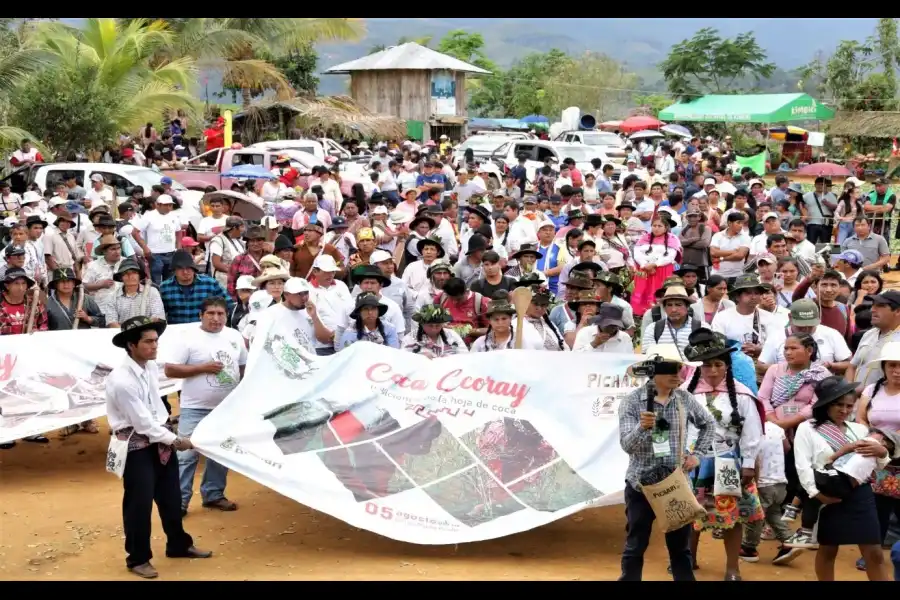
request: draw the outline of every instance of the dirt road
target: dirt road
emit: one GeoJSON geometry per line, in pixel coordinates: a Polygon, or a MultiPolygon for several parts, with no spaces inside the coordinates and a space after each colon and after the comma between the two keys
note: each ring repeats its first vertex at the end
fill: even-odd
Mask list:
{"type": "MultiPolygon", "coordinates": [[[[234,473],[229,475],[228,496],[241,506],[236,513],[220,513],[201,508],[196,494],[185,524],[198,546],[215,552],[210,560],[173,561],[164,557],[164,538],[158,519],[154,514],[154,562],[164,580],[371,580],[613,580],[619,576],[620,553],[624,537],[623,506],[585,511],[541,528],[498,540],[455,546],[419,546],[394,541],[353,527],[301,505],[234,473]]],[[[0,452],[0,580],[101,580],[134,579],[125,569],[121,517],[121,483],[102,469],[107,441],[105,420],[100,435],[78,434],[64,441],[52,434],[48,446],[20,442],[14,449],[0,452]]],[[[808,553],[789,567],[775,567],[768,562],[775,553],[775,542],[763,542],[761,563],[742,565],[744,580],[813,580],[813,553],[808,553]]],[[[719,580],[725,572],[722,545],[705,534],[699,553],[698,579],[719,580]]],[[[664,541],[657,532],[646,557],[645,580],[668,580],[664,541]]],[[[865,580],[865,575],[852,568],[857,552],[846,548],[838,558],[838,580],[865,580]]]]}

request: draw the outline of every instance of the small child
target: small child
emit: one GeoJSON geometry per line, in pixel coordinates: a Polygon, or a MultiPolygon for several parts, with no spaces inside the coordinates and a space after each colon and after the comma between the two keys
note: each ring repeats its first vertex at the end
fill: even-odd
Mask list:
{"type": "Polygon", "coordinates": [[[745,526],[741,547],[739,553],[740,558],[748,562],[755,562],[759,560],[758,548],[765,523],[769,524],[775,536],[782,544],[773,560],[773,564],[781,565],[789,563],[801,554],[801,550],[786,548],[783,544],[792,534],[782,517],[782,505],[786,497],[787,479],[785,473],[785,455],[790,449],[783,429],[774,423],[768,422],[764,424],[765,434],[759,452],[758,493],[762,507],[765,513],[765,521],[758,521],[745,526]]]}
{"type": "Polygon", "coordinates": [[[822,494],[836,498],[846,499],[855,488],[867,482],[877,467],[877,458],[859,455],[856,451],[862,441],[876,442],[886,447],[890,457],[898,453],[893,441],[878,429],[871,429],[868,436],[858,441],[847,444],[829,458],[828,464],[822,469],[817,469],[815,473],[816,486],[822,494]]]}

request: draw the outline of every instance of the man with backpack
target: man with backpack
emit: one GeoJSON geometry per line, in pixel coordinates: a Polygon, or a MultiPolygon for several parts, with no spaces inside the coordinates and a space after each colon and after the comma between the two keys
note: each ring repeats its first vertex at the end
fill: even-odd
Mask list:
{"type": "Polygon", "coordinates": [[[665,313],[664,317],[643,330],[641,348],[643,352],[657,344],[674,344],[681,354],[688,343],[688,339],[691,333],[701,328],[709,328],[704,322],[693,318],[689,313],[689,308],[691,301],[684,287],[680,285],[674,285],[666,287],[662,298],[662,306],[665,313]]]}

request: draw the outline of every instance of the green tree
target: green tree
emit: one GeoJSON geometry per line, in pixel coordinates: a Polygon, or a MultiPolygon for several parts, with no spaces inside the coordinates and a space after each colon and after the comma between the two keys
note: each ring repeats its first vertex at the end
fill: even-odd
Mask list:
{"type": "Polygon", "coordinates": [[[660,112],[674,103],[674,100],[669,96],[662,94],[636,94],[633,99],[634,105],[642,108],[650,115],[656,117],[660,112]]]}
{"type": "Polygon", "coordinates": [[[673,46],[666,59],[659,65],[670,93],[678,100],[687,99],[706,94],[722,94],[739,93],[746,90],[743,84],[750,79],[757,83],[771,75],[775,68],[774,63],[766,62],[767,54],[757,43],[752,33],[742,33],[733,39],[721,38],[715,28],[703,28],[691,38],[673,46]]]}
{"type": "Polygon", "coordinates": [[[615,116],[623,115],[632,105],[632,91],[637,83],[637,75],[627,71],[621,63],[603,54],[588,52],[578,57],[568,57],[548,70],[544,81],[541,114],[548,115],[557,115],[570,106],[578,106],[583,113],[593,114],[599,122],[615,116]]]}
{"type": "MultiPolygon", "coordinates": [[[[319,82],[319,78],[315,76],[318,62],[318,56],[311,43],[294,50],[290,51],[286,55],[278,57],[269,56],[263,52],[258,52],[259,56],[274,66],[285,77],[295,95],[315,96],[319,82]]],[[[215,95],[220,98],[230,94],[232,103],[238,103],[238,95],[243,93],[243,88],[232,85],[223,85],[223,90],[215,95]]],[[[267,88],[263,86],[257,86],[250,89],[252,98],[257,98],[265,93],[267,88]]]]}
{"type": "Polygon", "coordinates": [[[885,86],[896,92],[896,70],[900,63],[900,39],[898,39],[897,21],[892,18],[880,18],[877,25],[874,46],[878,54],[881,68],[883,72],[885,86]]]}
{"type": "Polygon", "coordinates": [[[129,110],[122,104],[127,104],[129,99],[119,94],[110,93],[95,72],[96,67],[85,67],[75,71],[61,66],[44,70],[30,80],[28,85],[22,86],[12,98],[11,117],[17,124],[31,132],[30,139],[42,140],[51,150],[50,157],[55,153],[66,155],[81,150],[102,148],[115,139],[120,129],[119,118],[129,110]]]}

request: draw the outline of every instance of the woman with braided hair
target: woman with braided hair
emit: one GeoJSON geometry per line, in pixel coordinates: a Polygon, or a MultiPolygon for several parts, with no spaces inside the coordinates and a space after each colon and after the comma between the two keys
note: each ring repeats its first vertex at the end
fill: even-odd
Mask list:
{"type": "Polygon", "coordinates": [[[699,532],[706,529],[723,530],[726,555],[725,581],[740,581],[739,565],[743,525],[760,521],[765,518],[755,483],[757,455],[763,435],[764,409],[751,392],[732,375],[731,354],[734,350],[723,335],[709,330],[701,329],[691,333],[684,355],[691,362],[702,362],[684,388],[695,396],[713,417],[715,424],[715,436],[712,448],[695,448],[694,452],[701,457],[699,468],[692,473],[697,500],[708,510],[706,518],[694,524],[695,534],[692,540],[692,552],[695,562],[699,532]],[[741,496],[714,495],[715,479],[727,479],[730,474],[736,485],[740,479],[741,496]],[[733,458],[737,469],[730,473],[725,469],[716,469],[716,458],[733,458]]]}
{"type": "Polygon", "coordinates": [[[674,264],[681,261],[682,248],[679,238],[670,232],[676,224],[665,211],[658,214],[653,218],[650,231],[641,236],[634,248],[634,261],[638,267],[634,274],[634,288],[631,298],[634,316],[641,316],[655,305],[654,293],[674,271],[674,264]]]}
{"type": "Polygon", "coordinates": [[[414,313],[411,319],[419,325],[404,337],[401,343],[401,349],[433,358],[468,352],[465,343],[456,331],[446,326],[452,321],[452,317],[447,309],[435,304],[427,304],[414,313]]]}

